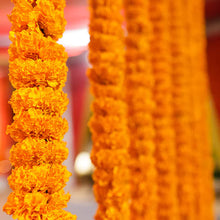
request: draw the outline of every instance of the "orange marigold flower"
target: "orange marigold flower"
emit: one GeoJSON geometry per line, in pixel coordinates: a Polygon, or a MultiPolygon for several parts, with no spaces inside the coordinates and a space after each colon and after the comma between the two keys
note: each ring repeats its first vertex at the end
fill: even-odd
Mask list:
{"type": "Polygon", "coordinates": [[[11,15],[9,15],[9,20],[11,21],[12,25],[11,30],[17,32],[19,32],[25,29],[31,28],[31,29],[36,26],[37,21],[38,17],[38,12],[34,12],[33,10],[32,3],[26,0],[24,1],[18,0],[20,1],[16,1],[12,0],[16,3],[16,5],[13,9],[11,15]]]}
{"type": "Polygon", "coordinates": [[[91,80],[91,93],[98,98],[101,97],[109,97],[113,98],[112,101],[112,102],[116,100],[113,99],[120,97],[118,98],[122,98],[123,95],[122,94],[120,87],[117,87],[113,85],[101,85],[95,82],[92,82],[91,80]]]}
{"type": "Polygon", "coordinates": [[[92,108],[93,112],[94,112],[101,116],[109,115],[111,112],[114,115],[122,116],[126,110],[126,106],[124,102],[120,100],[114,100],[114,102],[111,98],[107,97],[102,97],[104,98],[98,98],[92,102],[92,108]]]}
{"type": "MultiPolygon", "coordinates": [[[[110,66],[115,63],[115,65],[120,66],[118,67],[124,68],[123,61],[124,61],[124,57],[120,55],[123,49],[123,47],[121,48],[116,47],[115,49],[114,47],[114,51],[102,51],[102,52],[94,50],[92,50],[90,51],[94,53],[89,53],[88,58],[88,60],[92,63],[99,62],[100,64],[103,63],[109,64],[109,66],[110,66]]],[[[120,79],[123,77],[120,75],[118,75],[118,78],[120,79]]],[[[91,45],[91,42],[90,43],[91,45]]]]}
{"type": "Polygon", "coordinates": [[[117,21],[113,20],[106,21],[106,23],[104,23],[102,19],[97,17],[98,18],[94,17],[93,20],[93,22],[89,25],[91,33],[92,31],[96,31],[104,33],[108,35],[115,35],[119,33],[121,33],[122,38],[124,37],[124,33],[120,26],[119,27],[117,21]],[[106,24],[107,22],[107,26],[106,24]]]}
{"type": "Polygon", "coordinates": [[[12,61],[16,59],[16,58],[20,58],[24,60],[27,59],[31,59],[35,60],[40,59],[44,61],[45,60],[58,60],[65,63],[67,59],[67,54],[63,46],[57,43],[49,37],[47,37],[47,38],[40,34],[35,32],[29,32],[28,30],[24,30],[20,32],[16,32],[11,31],[9,36],[12,43],[9,48],[9,60],[12,61]]]}
{"type": "Polygon", "coordinates": [[[62,141],[55,140],[47,141],[43,139],[33,138],[26,138],[21,142],[14,145],[12,147],[10,151],[10,162],[11,162],[13,166],[18,167],[25,165],[30,167],[38,165],[47,163],[50,164],[61,164],[66,158],[67,160],[68,152],[68,148],[66,148],[66,143],[62,141]]]}
{"type": "Polygon", "coordinates": [[[91,80],[100,84],[104,84],[103,85],[107,84],[112,85],[117,84],[121,82],[122,82],[123,78],[121,77],[122,78],[117,77],[118,72],[117,71],[117,67],[111,66],[108,68],[103,64],[101,64],[97,67],[95,67],[88,70],[87,75],[91,80]],[[105,74],[101,74],[104,72],[105,72],[105,74]]]}
{"type": "Polygon", "coordinates": [[[108,133],[102,133],[102,135],[101,135],[98,133],[94,132],[92,138],[93,142],[94,142],[93,146],[96,150],[103,149],[110,149],[114,150],[116,149],[120,149],[126,146],[128,146],[129,141],[127,137],[128,133],[124,131],[122,132],[114,131],[116,132],[108,133]]]}
{"type": "Polygon", "coordinates": [[[66,80],[67,74],[67,67],[64,62],[57,60],[44,60],[44,61],[40,59],[35,60],[29,59],[24,62],[24,60],[20,58],[18,58],[9,63],[9,78],[14,88],[18,89],[23,87],[27,88],[28,87],[36,87],[40,86],[51,87],[54,89],[61,89],[64,85],[66,80]]]}
{"type": "Polygon", "coordinates": [[[62,165],[54,164],[42,164],[38,166],[28,167],[21,166],[16,168],[12,170],[12,174],[10,175],[8,179],[10,187],[15,191],[20,191],[29,193],[32,192],[45,192],[51,194],[52,194],[60,190],[65,187],[66,183],[71,175],[69,171],[67,171],[66,167],[62,165]]]}
{"type": "Polygon", "coordinates": [[[104,149],[97,151],[98,150],[94,148],[91,153],[91,159],[94,165],[98,168],[102,168],[106,170],[111,169],[117,166],[126,166],[128,162],[129,158],[127,153],[127,149],[114,149],[116,150],[108,149],[104,149]]]}
{"type": "Polygon", "coordinates": [[[9,104],[11,104],[12,109],[15,114],[18,114],[22,111],[26,111],[31,108],[40,109],[41,109],[44,114],[47,114],[61,116],[66,110],[69,101],[68,100],[67,95],[63,91],[55,90],[49,87],[36,87],[32,88],[21,88],[14,91],[10,100],[9,104]]]}
{"type": "Polygon", "coordinates": [[[117,116],[93,116],[90,121],[89,124],[90,128],[92,132],[103,133],[111,133],[114,131],[123,131],[125,128],[125,126],[123,122],[126,120],[121,118],[120,118],[117,116]]]}
{"type": "Polygon", "coordinates": [[[64,18],[64,14],[63,10],[65,6],[65,1],[61,0],[59,5],[58,1],[55,2],[47,0],[37,0],[35,8],[34,6],[34,11],[39,11],[39,15],[38,20],[39,27],[45,36],[49,36],[56,40],[57,40],[62,37],[62,35],[64,31],[66,23],[66,21],[64,18]]]}
{"type": "Polygon", "coordinates": [[[27,137],[39,137],[43,139],[50,139],[61,140],[68,129],[68,124],[67,120],[57,116],[44,115],[42,111],[40,110],[31,108],[27,111],[22,112],[21,114],[17,115],[14,116],[14,122],[10,125],[9,125],[7,129],[7,133],[17,142],[19,142],[23,140],[27,137]]]}
{"type": "MultiPolygon", "coordinates": [[[[94,189],[98,192],[100,192],[105,188],[101,188],[101,190],[99,190],[98,186],[105,187],[111,187],[115,185],[115,187],[117,187],[116,184],[117,185],[121,187],[128,187],[127,181],[129,181],[130,175],[130,171],[125,167],[127,166],[121,166],[120,169],[112,166],[113,167],[108,167],[108,169],[102,169],[102,167],[97,167],[94,172],[93,175],[94,180],[97,184],[97,189],[94,189]],[[123,179],[119,177],[123,175],[123,179]]],[[[99,196],[105,196],[107,195],[103,194],[99,196]]],[[[125,165],[125,162],[124,164],[121,165],[125,165]]],[[[97,198],[99,198],[98,196],[97,198]]]]}
{"type": "Polygon", "coordinates": [[[4,205],[3,209],[7,214],[12,215],[14,219],[23,220],[31,220],[36,219],[43,220],[48,220],[54,219],[53,215],[59,211],[61,214],[63,208],[67,207],[67,203],[70,199],[70,195],[69,194],[65,194],[64,190],[61,190],[53,194],[51,194],[40,192],[25,193],[16,191],[17,192],[13,192],[9,195],[7,203],[4,205]]]}

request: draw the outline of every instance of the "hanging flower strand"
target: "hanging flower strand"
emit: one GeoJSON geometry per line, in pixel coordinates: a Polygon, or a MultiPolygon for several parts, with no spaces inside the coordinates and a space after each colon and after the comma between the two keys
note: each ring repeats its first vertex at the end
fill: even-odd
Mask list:
{"type": "Polygon", "coordinates": [[[192,159],[196,153],[192,140],[193,137],[192,132],[191,117],[192,119],[192,108],[193,106],[191,90],[189,88],[192,75],[189,70],[188,54],[188,50],[186,50],[188,38],[186,26],[187,22],[183,4],[183,1],[170,1],[170,33],[172,36],[171,46],[172,62],[172,75],[173,115],[173,122],[175,130],[175,137],[177,158],[176,165],[177,163],[178,195],[180,219],[200,219],[196,217],[195,206],[194,206],[196,197],[195,190],[196,189],[193,185],[193,178],[198,179],[198,173],[196,173],[196,166],[195,164],[196,158],[192,159]]]}
{"type": "Polygon", "coordinates": [[[194,104],[193,107],[192,121],[193,133],[193,142],[196,153],[193,160],[196,160],[196,169],[193,175],[194,185],[196,196],[195,210],[198,215],[197,218],[203,220],[210,219],[210,220],[214,219],[213,212],[214,197],[213,178],[213,162],[211,148],[210,134],[208,122],[208,106],[209,94],[206,59],[205,53],[206,47],[205,24],[204,6],[205,2],[202,0],[198,0],[194,1],[189,1],[183,2],[183,6],[187,6],[186,11],[187,13],[188,23],[187,29],[190,37],[189,46],[190,51],[189,55],[191,78],[191,90],[194,104]],[[194,177],[197,172],[198,178],[194,177]]]}
{"type": "Polygon", "coordinates": [[[157,180],[158,192],[158,200],[157,219],[165,219],[174,220],[178,219],[177,188],[176,165],[176,155],[174,129],[172,118],[173,111],[172,102],[172,73],[171,62],[172,60],[170,47],[171,39],[170,33],[168,29],[170,20],[169,13],[169,5],[170,1],[164,0],[157,0],[155,1],[149,1],[149,7],[148,11],[150,16],[150,20],[152,24],[152,35],[150,44],[152,61],[152,69],[154,76],[155,83],[154,84],[154,98],[156,105],[154,113],[154,125],[156,133],[155,139],[156,149],[155,153],[156,161],[156,166],[158,174],[157,180]]]}
{"type": "Polygon", "coordinates": [[[89,0],[90,14],[90,29],[89,60],[93,67],[88,70],[88,76],[90,80],[91,90],[95,98],[92,105],[93,115],[90,121],[89,126],[92,133],[93,146],[91,154],[91,158],[96,168],[93,176],[94,182],[94,191],[95,197],[98,203],[98,209],[95,218],[97,220],[115,220],[130,219],[130,206],[129,202],[130,196],[129,172],[128,165],[129,157],[128,153],[129,143],[129,139],[126,122],[126,105],[123,98],[124,64],[124,41],[123,43],[124,34],[122,28],[122,17],[120,13],[122,6],[122,0],[113,1],[111,0],[89,0]]]}
{"type": "Polygon", "coordinates": [[[12,23],[12,30],[10,33],[10,38],[12,42],[9,49],[9,77],[12,84],[16,89],[13,93],[11,98],[10,103],[15,114],[13,123],[8,127],[7,131],[17,143],[13,146],[10,153],[10,160],[14,168],[8,180],[10,186],[13,191],[9,196],[8,200],[3,209],[7,214],[12,215],[14,219],[23,220],[31,220],[35,219],[50,220],[55,220],[59,219],[68,220],[75,220],[77,217],[68,212],[63,210],[67,205],[71,195],[65,193],[63,189],[70,176],[69,172],[62,164],[69,154],[65,142],[62,141],[64,135],[68,128],[67,121],[61,117],[66,109],[68,102],[67,95],[62,92],[62,88],[66,80],[67,67],[65,63],[67,59],[67,55],[63,47],[55,42],[62,36],[66,22],[63,16],[64,0],[13,0],[15,5],[11,15],[9,17],[12,23]]]}
{"type": "Polygon", "coordinates": [[[155,134],[153,120],[153,113],[155,105],[152,92],[154,82],[153,75],[151,71],[151,66],[149,42],[150,30],[150,23],[147,12],[149,1],[143,0],[125,0],[125,10],[128,35],[126,41],[127,50],[126,51],[126,75],[125,79],[126,89],[126,99],[128,106],[128,125],[130,132],[131,144],[130,142],[131,170],[131,176],[135,177],[131,179],[131,219],[141,220],[146,219],[157,220],[157,192],[156,171],[155,156],[154,158],[155,148],[155,142],[154,144],[155,134]]]}
{"type": "Polygon", "coordinates": [[[203,206],[204,215],[200,217],[204,219],[209,219],[213,220],[215,218],[214,215],[213,208],[215,200],[215,196],[213,180],[214,166],[212,147],[211,134],[209,122],[210,114],[210,106],[209,102],[210,98],[209,81],[207,71],[207,66],[206,47],[207,41],[206,43],[205,20],[205,1],[201,0],[198,0],[198,2],[195,6],[196,10],[197,8],[198,18],[197,16],[199,26],[198,27],[198,34],[201,38],[201,42],[195,40],[197,43],[198,51],[196,59],[200,59],[203,61],[198,62],[199,68],[200,73],[201,71],[202,83],[203,86],[198,88],[201,90],[200,95],[202,106],[201,108],[203,117],[202,115],[201,119],[203,123],[201,127],[202,131],[200,140],[204,140],[206,144],[202,145],[203,149],[202,154],[206,163],[202,163],[201,171],[204,172],[203,176],[204,176],[202,180],[204,180],[203,191],[204,195],[203,206]],[[201,57],[202,54],[202,59],[201,57]]]}

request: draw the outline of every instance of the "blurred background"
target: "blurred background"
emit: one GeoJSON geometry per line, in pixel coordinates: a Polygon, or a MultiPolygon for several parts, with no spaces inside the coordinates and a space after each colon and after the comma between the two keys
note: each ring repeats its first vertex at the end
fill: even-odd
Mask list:
{"type": "MultiPolygon", "coordinates": [[[[77,215],[79,220],[92,220],[96,207],[92,192],[92,182],[91,175],[93,168],[89,156],[91,148],[91,140],[89,131],[87,127],[87,123],[91,113],[89,107],[91,100],[86,72],[88,66],[87,57],[87,46],[89,39],[88,29],[89,15],[86,0],[67,0],[67,5],[65,9],[65,15],[67,22],[66,30],[62,39],[58,42],[64,45],[69,55],[67,64],[69,69],[67,82],[64,90],[68,95],[70,103],[64,116],[68,120],[70,128],[64,139],[67,141],[70,154],[68,160],[65,162],[68,168],[73,174],[66,188],[72,195],[68,210],[77,215]]],[[[206,16],[207,48],[208,66],[210,82],[210,106],[211,116],[210,125],[212,138],[213,156],[215,163],[215,187],[217,199],[215,211],[220,217],[220,134],[219,124],[220,116],[220,0],[206,0],[206,16]]],[[[0,0],[0,101],[0,220],[12,219],[2,212],[2,207],[6,201],[7,197],[10,192],[7,182],[7,177],[10,173],[11,168],[9,160],[9,151],[13,141],[5,134],[6,126],[11,123],[13,114],[8,103],[10,97],[13,90],[8,79],[8,57],[7,50],[10,43],[8,36],[10,25],[7,16],[12,9],[13,5],[9,0],[0,0]]]]}

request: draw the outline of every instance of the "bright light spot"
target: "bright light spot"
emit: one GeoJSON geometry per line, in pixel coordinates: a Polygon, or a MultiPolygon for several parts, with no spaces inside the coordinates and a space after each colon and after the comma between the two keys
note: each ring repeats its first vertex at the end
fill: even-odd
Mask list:
{"type": "Polygon", "coordinates": [[[63,36],[58,42],[58,43],[63,45],[64,47],[68,47],[72,48],[81,47],[87,46],[90,40],[90,38],[87,27],[82,29],[72,30],[68,30],[64,32],[63,36]]]}
{"type": "Polygon", "coordinates": [[[76,158],[74,167],[77,174],[82,175],[86,175],[90,174],[93,168],[93,166],[90,159],[90,154],[87,152],[81,152],[76,158]]]}
{"type": "Polygon", "coordinates": [[[7,160],[3,160],[1,161],[0,162],[0,173],[3,174],[8,173],[10,171],[11,167],[10,162],[7,160]]]}

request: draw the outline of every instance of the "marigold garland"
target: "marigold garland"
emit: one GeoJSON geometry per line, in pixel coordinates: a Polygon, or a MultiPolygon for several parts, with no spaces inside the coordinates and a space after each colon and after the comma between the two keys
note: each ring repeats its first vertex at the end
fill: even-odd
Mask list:
{"type": "Polygon", "coordinates": [[[129,157],[128,153],[129,139],[126,124],[126,106],[123,97],[124,65],[124,48],[122,24],[122,18],[120,11],[122,8],[122,1],[94,0],[89,0],[90,12],[90,35],[91,37],[89,47],[89,60],[93,67],[88,70],[88,75],[91,85],[91,90],[95,98],[92,105],[93,115],[89,124],[92,133],[93,147],[91,155],[91,159],[96,167],[93,177],[95,182],[94,187],[94,193],[99,206],[95,218],[97,220],[113,220],[130,219],[130,206],[129,202],[130,194],[129,180],[130,176],[127,161],[129,157]]]}
{"type": "Polygon", "coordinates": [[[194,159],[196,162],[196,169],[194,172],[193,176],[198,175],[198,177],[194,179],[194,186],[196,190],[195,192],[197,197],[195,206],[195,210],[197,214],[197,218],[202,220],[209,219],[214,219],[213,212],[214,197],[213,180],[212,181],[213,173],[213,164],[210,140],[209,134],[208,117],[208,101],[209,97],[208,88],[208,82],[207,73],[205,52],[206,48],[205,36],[204,5],[205,4],[203,0],[198,0],[193,2],[187,1],[184,5],[187,7],[186,10],[188,14],[188,31],[190,38],[189,44],[190,52],[189,58],[190,64],[190,70],[192,74],[191,83],[191,88],[193,103],[193,112],[192,119],[193,135],[194,147],[197,153],[194,159]],[[199,62],[195,62],[195,60],[199,60],[199,62]]]}
{"type": "Polygon", "coordinates": [[[175,220],[178,219],[177,185],[176,166],[176,151],[174,131],[172,115],[173,114],[172,97],[172,93],[173,89],[172,84],[172,69],[171,64],[172,61],[170,43],[171,45],[171,37],[169,29],[170,15],[169,5],[171,1],[161,0],[149,1],[149,8],[148,10],[152,24],[152,37],[150,47],[151,45],[152,68],[154,75],[155,82],[153,90],[154,90],[154,100],[156,103],[156,108],[154,112],[154,125],[156,133],[155,143],[156,145],[156,151],[155,155],[156,159],[156,164],[158,175],[157,181],[158,191],[158,200],[157,219],[171,219],[175,220]]]}
{"type": "MultiPolygon", "coordinates": [[[[90,26],[91,37],[89,59],[92,65],[88,72],[92,92],[95,97],[92,105],[93,115],[89,124],[92,133],[93,145],[91,158],[96,168],[93,176],[95,197],[99,205],[95,218],[99,220],[144,219],[192,219],[209,220],[213,219],[213,196],[212,175],[213,167],[210,143],[207,126],[207,106],[208,92],[205,57],[204,10],[203,0],[189,1],[164,1],[125,0],[125,11],[128,35],[125,44],[122,26],[122,1],[90,0],[91,21],[90,26]],[[125,45],[127,51],[125,56],[125,45]]],[[[12,43],[9,49],[10,60],[9,73],[10,81],[15,88],[10,103],[15,114],[13,123],[6,130],[17,143],[11,149],[10,160],[14,168],[11,175],[8,179],[10,187],[15,191],[10,194],[3,210],[17,220],[38,219],[49,220],[64,219],[69,220],[77,218],[64,210],[71,196],[63,191],[70,174],[62,163],[67,158],[68,152],[62,139],[68,127],[66,120],[61,117],[68,104],[67,96],[61,91],[66,79],[67,68],[65,64],[67,57],[63,47],[55,42],[62,36],[65,24],[63,14],[64,0],[13,0],[15,6],[10,17],[12,28],[10,35],[12,43]]]]}
{"type": "Polygon", "coordinates": [[[10,161],[14,167],[12,173],[8,179],[10,187],[14,190],[9,196],[7,202],[4,207],[4,211],[8,214],[13,215],[13,219],[24,220],[34,220],[32,219],[53,220],[61,219],[70,220],[75,220],[77,217],[63,210],[67,205],[71,195],[65,193],[63,189],[70,176],[70,174],[62,163],[67,157],[68,151],[62,139],[68,128],[67,120],[61,117],[66,109],[68,102],[67,96],[62,91],[66,78],[67,67],[65,63],[67,59],[67,55],[62,46],[55,42],[62,36],[66,21],[64,20],[63,9],[65,5],[65,0],[13,0],[15,5],[11,15],[9,17],[12,23],[12,30],[10,33],[10,38],[12,42],[9,49],[9,59],[10,63],[9,70],[9,77],[12,84],[17,90],[14,91],[10,101],[12,107],[15,114],[13,123],[8,127],[7,131],[17,143],[11,149],[10,161]]]}
{"type": "Polygon", "coordinates": [[[131,167],[130,165],[131,175],[135,177],[131,179],[131,219],[157,219],[157,193],[155,157],[154,158],[155,149],[155,145],[154,141],[155,135],[153,120],[153,112],[155,105],[152,95],[153,86],[154,82],[151,70],[151,64],[149,46],[150,21],[147,14],[149,1],[143,0],[125,0],[125,11],[128,35],[126,39],[126,68],[126,100],[128,104],[128,125],[130,132],[131,143],[130,145],[131,167]]]}
{"type": "Polygon", "coordinates": [[[177,162],[176,160],[178,183],[178,195],[180,219],[200,219],[196,217],[195,205],[196,196],[195,191],[196,186],[193,185],[193,178],[198,179],[198,171],[195,164],[196,158],[193,157],[197,153],[192,140],[193,137],[192,132],[192,105],[193,107],[192,98],[192,91],[189,89],[191,84],[191,75],[189,67],[188,53],[187,46],[188,36],[186,24],[187,24],[186,15],[184,15],[184,1],[170,1],[170,32],[172,36],[171,46],[172,60],[172,76],[173,92],[172,90],[173,98],[173,122],[175,130],[176,154],[177,162]]]}

